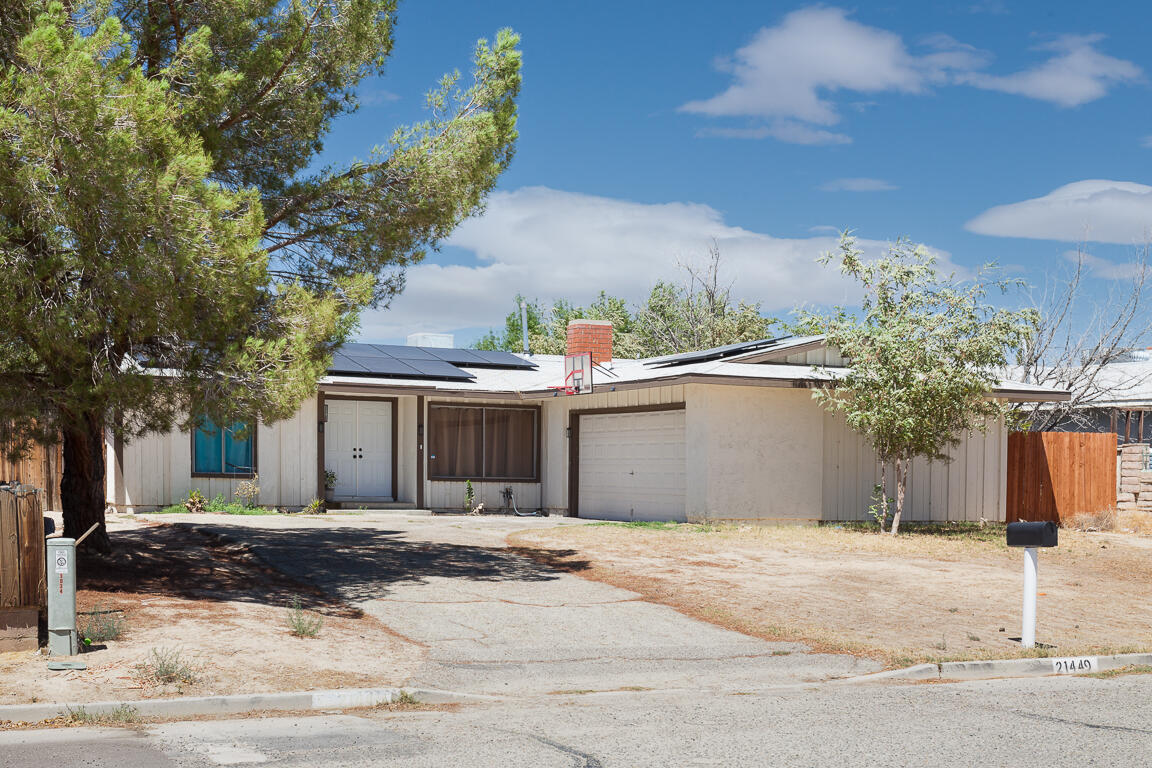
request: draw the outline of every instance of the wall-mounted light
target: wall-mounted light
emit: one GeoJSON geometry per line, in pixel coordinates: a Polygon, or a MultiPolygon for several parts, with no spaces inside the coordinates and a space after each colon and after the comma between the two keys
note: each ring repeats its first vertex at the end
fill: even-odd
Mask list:
{"type": "Polygon", "coordinates": [[[566,427],[565,430],[565,434],[566,438],[571,438],[571,427],[566,427]]]}

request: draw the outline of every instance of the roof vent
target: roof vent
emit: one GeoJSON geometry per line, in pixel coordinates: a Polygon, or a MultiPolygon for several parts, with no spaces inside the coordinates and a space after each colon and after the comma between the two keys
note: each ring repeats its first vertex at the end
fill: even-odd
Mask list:
{"type": "Polygon", "coordinates": [[[455,348],[454,334],[420,332],[411,334],[407,336],[407,345],[417,347],[448,348],[455,348]]]}

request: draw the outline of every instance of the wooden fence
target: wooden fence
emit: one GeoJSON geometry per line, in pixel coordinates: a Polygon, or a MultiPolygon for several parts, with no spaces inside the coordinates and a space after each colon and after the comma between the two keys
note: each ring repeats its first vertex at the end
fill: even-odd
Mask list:
{"type": "Polygon", "coordinates": [[[32,492],[18,494],[6,489],[0,489],[0,608],[27,606],[46,607],[45,560],[45,535],[43,519],[42,493],[32,492]]]}
{"type": "Polygon", "coordinates": [[[1020,520],[1062,522],[1079,513],[1096,513],[1116,506],[1116,433],[1013,432],[1008,437],[1006,518],[1009,523],[1020,520]]]}
{"type": "Polygon", "coordinates": [[[35,446],[26,457],[17,461],[10,461],[5,458],[0,445],[0,482],[18,483],[45,490],[44,501],[47,509],[59,510],[60,478],[63,464],[61,444],[57,444],[50,446],[35,446]]]}

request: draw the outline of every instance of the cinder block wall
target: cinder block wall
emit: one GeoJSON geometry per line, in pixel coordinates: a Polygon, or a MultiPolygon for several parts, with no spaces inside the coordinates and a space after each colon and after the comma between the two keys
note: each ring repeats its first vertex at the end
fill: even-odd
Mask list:
{"type": "Polygon", "coordinates": [[[1117,509],[1133,509],[1152,510],[1152,472],[1146,469],[1149,444],[1140,443],[1121,446],[1119,455],[1117,509]]]}

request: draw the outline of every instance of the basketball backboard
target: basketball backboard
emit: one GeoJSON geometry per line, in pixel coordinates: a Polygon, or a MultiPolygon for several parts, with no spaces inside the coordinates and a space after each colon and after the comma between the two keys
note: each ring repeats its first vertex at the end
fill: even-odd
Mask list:
{"type": "Polygon", "coordinates": [[[593,385],[592,380],[593,365],[591,352],[587,352],[565,356],[565,377],[563,388],[567,394],[591,394],[593,385]]]}

